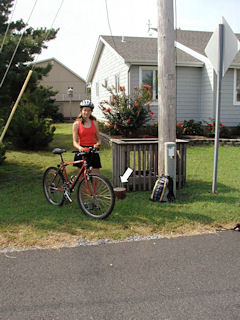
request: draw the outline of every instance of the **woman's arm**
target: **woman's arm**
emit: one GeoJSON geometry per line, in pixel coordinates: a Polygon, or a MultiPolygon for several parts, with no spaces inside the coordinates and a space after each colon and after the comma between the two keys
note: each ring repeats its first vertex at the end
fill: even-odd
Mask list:
{"type": "Polygon", "coordinates": [[[73,142],[73,146],[80,151],[80,147],[81,148],[79,144],[78,129],[78,123],[76,120],[73,124],[72,129],[73,142]]]}
{"type": "Polygon", "coordinates": [[[101,145],[101,140],[99,131],[99,127],[97,121],[94,121],[95,126],[96,128],[96,132],[95,136],[96,140],[96,144],[94,146],[95,148],[99,148],[101,145]]]}

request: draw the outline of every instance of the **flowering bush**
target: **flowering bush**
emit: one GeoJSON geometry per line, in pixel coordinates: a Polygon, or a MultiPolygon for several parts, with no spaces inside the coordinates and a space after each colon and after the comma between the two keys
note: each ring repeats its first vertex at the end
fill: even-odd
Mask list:
{"type": "Polygon", "coordinates": [[[177,137],[181,137],[183,135],[202,135],[203,133],[203,126],[201,122],[196,122],[193,120],[188,120],[190,121],[185,120],[182,122],[177,122],[176,131],[176,133],[177,137]]]}
{"type": "Polygon", "coordinates": [[[205,130],[206,136],[210,137],[214,137],[215,133],[215,126],[214,122],[212,125],[212,123],[208,123],[205,128],[205,130]]]}
{"type": "Polygon", "coordinates": [[[177,122],[176,129],[176,136],[177,138],[181,138],[184,133],[184,128],[183,123],[179,122],[177,122]]]}
{"type": "Polygon", "coordinates": [[[140,88],[134,87],[133,97],[126,95],[125,89],[122,85],[120,88],[120,93],[118,94],[114,92],[114,87],[113,89],[105,87],[111,94],[110,101],[104,101],[100,103],[100,107],[107,121],[106,124],[109,128],[110,134],[114,134],[121,135],[125,137],[130,137],[136,134],[137,129],[140,128],[151,119],[155,121],[154,115],[150,108],[149,101],[150,103],[152,99],[151,90],[150,92],[151,86],[145,85],[140,88]]]}
{"type": "MultiPolygon", "coordinates": [[[[231,137],[231,133],[230,129],[226,127],[221,123],[219,125],[219,137],[222,138],[229,138],[231,137]]],[[[205,135],[209,137],[214,137],[215,135],[215,123],[213,120],[213,123],[207,123],[206,127],[205,128],[205,135]]]]}

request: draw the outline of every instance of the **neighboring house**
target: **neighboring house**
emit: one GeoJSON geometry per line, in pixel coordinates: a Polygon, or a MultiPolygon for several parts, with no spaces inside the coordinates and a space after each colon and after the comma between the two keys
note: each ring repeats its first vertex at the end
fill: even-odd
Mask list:
{"type": "Polygon", "coordinates": [[[55,58],[49,59],[37,62],[36,66],[45,66],[50,63],[52,64],[52,68],[48,75],[42,79],[40,83],[44,86],[51,87],[55,91],[59,91],[54,98],[56,99],[56,103],[59,107],[59,111],[63,114],[65,120],[74,119],[79,113],[79,105],[80,101],[87,98],[87,90],[86,81],[55,58]]]}
{"type": "MultiPolygon", "coordinates": [[[[157,100],[157,54],[158,50],[157,45],[157,38],[104,36],[100,36],[95,51],[87,78],[87,82],[91,83],[91,93],[93,102],[97,105],[100,101],[109,99],[109,94],[102,84],[115,87],[118,92],[120,86],[125,86],[127,93],[131,94],[133,90],[134,86],[140,86],[147,83],[153,87],[153,98],[157,100]]],[[[197,121],[209,121],[215,118],[215,103],[216,76],[210,63],[204,52],[204,50],[212,34],[211,32],[191,31],[177,30],[175,43],[176,49],[177,101],[177,121],[180,121],[193,119],[197,121]]],[[[222,89],[221,122],[227,126],[237,126],[240,122],[240,54],[239,52],[223,78],[222,89]]],[[[152,103],[152,108],[155,113],[157,120],[157,102],[152,103]]],[[[103,116],[99,108],[95,113],[97,117],[103,120],[103,116]]],[[[240,39],[240,34],[236,36],[240,39]]]]}

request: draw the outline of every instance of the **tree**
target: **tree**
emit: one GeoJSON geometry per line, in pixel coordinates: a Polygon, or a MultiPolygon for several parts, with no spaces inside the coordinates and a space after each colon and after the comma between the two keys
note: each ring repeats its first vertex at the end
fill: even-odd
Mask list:
{"type": "MultiPolygon", "coordinates": [[[[58,30],[42,28],[34,29],[24,23],[22,19],[8,24],[9,15],[13,6],[14,0],[1,0],[0,5],[0,44],[2,45],[5,32],[9,28],[4,44],[0,53],[0,82],[8,67],[13,55],[15,49],[21,36],[22,38],[4,82],[0,90],[0,118],[6,120],[10,114],[12,106],[16,100],[29,71],[32,67],[32,64],[36,55],[40,54],[43,49],[48,47],[46,43],[56,37],[58,30]]],[[[43,127],[41,134],[47,135],[45,140],[43,136],[41,140],[41,145],[47,144],[52,139],[54,130],[49,125],[49,121],[44,118],[50,118],[54,120],[60,120],[61,115],[58,111],[58,107],[54,103],[56,102],[51,98],[57,93],[48,88],[41,86],[38,82],[52,69],[50,64],[45,67],[35,67],[25,92],[19,105],[19,108],[25,115],[28,110],[31,110],[27,119],[18,115],[9,128],[8,136],[15,136],[20,128],[18,121],[29,121],[22,126],[28,131],[32,133],[31,129],[40,130],[40,127],[35,125],[37,120],[43,127]]],[[[39,135],[38,131],[32,137],[29,149],[33,145],[38,145],[39,135]]],[[[17,145],[27,145],[26,139],[23,144],[17,141],[17,145]]]]}
{"type": "MultiPolygon", "coordinates": [[[[32,62],[34,61],[35,55],[41,53],[42,49],[47,48],[46,43],[56,37],[58,30],[52,29],[49,30],[45,28],[34,29],[26,25],[22,19],[11,23],[10,22],[8,33],[6,37],[4,45],[0,54],[0,82],[5,73],[17,44],[22,33],[24,32],[23,36],[10,68],[3,84],[0,90],[0,117],[5,119],[9,113],[13,103],[16,99],[20,91],[28,72],[32,67],[32,62]]],[[[30,102],[36,102],[36,95],[39,94],[39,80],[49,72],[52,66],[48,65],[47,67],[35,67],[27,88],[26,93],[33,100],[30,102]]],[[[3,38],[8,25],[8,20],[14,0],[1,0],[0,5],[0,42],[2,45],[3,38]]],[[[45,98],[45,108],[51,107],[53,103],[51,97],[54,93],[48,88],[41,87],[41,94],[44,94],[45,98]]]]}

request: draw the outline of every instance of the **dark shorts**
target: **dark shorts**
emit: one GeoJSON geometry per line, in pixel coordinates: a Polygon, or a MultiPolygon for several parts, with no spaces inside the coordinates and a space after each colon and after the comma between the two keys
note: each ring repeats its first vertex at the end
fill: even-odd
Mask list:
{"type": "MultiPolygon", "coordinates": [[[[86,159],[88,167],[93,167],[95,169],[100,169],[102,167],[101,164],[100,157],[98,153],[91,153],[83,156],[76,153],[74,157],[74,161],[82,160],[84,158],[86,159]]],[[[74,166],[81,168],[82,167],[82,163],[78,163],[73,165],[74,166]]]]}

